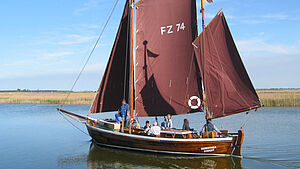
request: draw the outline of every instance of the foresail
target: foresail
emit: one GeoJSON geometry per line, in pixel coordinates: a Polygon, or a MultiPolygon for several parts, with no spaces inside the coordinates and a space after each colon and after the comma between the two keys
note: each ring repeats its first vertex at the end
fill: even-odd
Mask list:
{"type": "Polygon", "coordinates": [[[141,0],[136,7],[137,20],[136,37],[136,99],[135,104],[136,116],[162,116],[168,114],[182,114],[192,112],[186,103],[191,96],[197,96],[202,98],[201,78],[199,70],[197,66],[192,44],[193,41],[197,35],[196,0],[141,0]]]}
{"type": "Polygon", "coordinates": [[[261,103],[246,71],[236,47],[223,13],[222,10],[211,22],[204,31],[197,39],[194,43],[194,48],[203,79],[208,109],[212,118],[221,117],[261,107],[261,103]]]}
{"type": "Polygon", "coordinates": [[[105,70],[101,83],[94,101],[90,110],[90,113],[94,113],[112,111],[118,110],[120,106],[125,93],[125,98],[128,102],[129,76],[130,61],[129,57],[130,49],[129,41],[130,37],[128,29],[129,29],[129,23],[128,10],[129,6],[127,0],[126,2],[122,18],[119,27],[113,47],[111,52],[110,57],[105,70]]]}

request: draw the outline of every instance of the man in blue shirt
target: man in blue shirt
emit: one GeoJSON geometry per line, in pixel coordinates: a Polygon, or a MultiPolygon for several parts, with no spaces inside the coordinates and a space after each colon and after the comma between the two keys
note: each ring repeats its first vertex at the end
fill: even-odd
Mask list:
{"type": "Polygon", "coordinates": [[[120,123],[120,120],[121,122],[124,115],[124,121],[126,121],[127,117],[128,116],[129,116],[128,112],[129,110],[129,106],[124,99],[122,102],[122,104],[120,108],[116,114],[115,113],[115,118],[117,123],[120,123]]]}

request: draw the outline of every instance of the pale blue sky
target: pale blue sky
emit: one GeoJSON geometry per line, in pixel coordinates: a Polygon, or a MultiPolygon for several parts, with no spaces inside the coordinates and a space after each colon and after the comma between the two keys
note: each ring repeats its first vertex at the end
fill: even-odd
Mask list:
{"type": "MultiPolygon", "coordinates": [[[[30,0],[26,1],[20,0],[3,0],[0,6],[0,90],[15,89],[69,89],[96,39],[114,3],[114,0],[54,0],[50,1],[30,0]]],[[[206,4],[206,24],[222,7],[241,55],[255,88],[300,88],[300,0],[285,1],[273,0],[216,0],[211,4],[206,4]]],[[[103,36],[82,77],[75,88],[77,90],[97,90],[107,61],[120,19],[125,0],[119,0],[116,10],[103,36]]]]}

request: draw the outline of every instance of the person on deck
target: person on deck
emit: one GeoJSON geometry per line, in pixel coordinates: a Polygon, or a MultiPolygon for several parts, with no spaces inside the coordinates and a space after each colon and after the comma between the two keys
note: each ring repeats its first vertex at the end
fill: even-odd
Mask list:
{"type": "Polygon", "coordinates": [[[149,133],[148,135],[152,135],[159,136],[160,134],[161,128],[159,127],[157,122],[156,121],[152,124],[154,125],[150,128],[149,133]]]}
{"type": "Polygon", "coordinates": [[[182,130],[192,130],[190,128],[188,119],[184,119],[184,121],[183,125],[182,130]]]}
{"type": "Polygon", "coordinates": [[[150,130],[151,126],[149,121],[146,121],[146,125],[144,127],[144,133],[148,134],[149,130],[150,130]]]}
{"type": "Polygon", "coordinates": [[[124,99],[122,102],[122,104],[120,108],[116,114],[115,115],[116,122],[119,123],[122,121],[123,115],[124,117],[124,122],[126,121],[127,117],[128,115],[129,117],[128,111],[129,113],[129,106],[124,99]]]}
{"type": "Polygon", "coordinates": [[[168,114],[167,117],[166,129],[170,129],[174,127],[173,126],[171,116],[172,115],[168,114]]]}
{"type": "Polygon", "coordinates": [[[161,128],[162,130],[166,129],[166,123],[163,121],[161,124],[161,128]]]}
{"type": "Polygon", "coordinates": [[[139,129],[141,128],[139,123],[138,120],[139,119],[134,119],[132,123],[132,128],[139,129]]]}
{"type": "Polygon", "coordinates": [[[212,123],[212,119],[208,119],[207,122],[203,127],[201,131],[201,135],[204,135],[202,134],[206,131],[215,131],[219,134],[221,134],[220,130],[213,124],[212,123]]]}

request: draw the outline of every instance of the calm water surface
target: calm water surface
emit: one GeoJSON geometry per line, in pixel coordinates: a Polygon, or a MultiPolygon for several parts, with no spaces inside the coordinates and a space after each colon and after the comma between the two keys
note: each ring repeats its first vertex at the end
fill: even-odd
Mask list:
{"type": "MultiPolygon", "coordinates": [[[[79,131],[55,111],[56,105],[13,104],[0,104],[0,168],[94,168],[300,168],[300,108],[264,108],[253,114],[247,115],[243,113],[215,120],[214,122],[218,127],[235,131],[240,128],[241,124],[250,117],[249,121],[245,128],[245,140],[243,146],[243,159],[229,157],[205,158],[181,156],[173,156],[129,151],[105,148],[93,145],[89,136],[79,131]]],[[[193,128],[199,130],[204,123],[204,113],[193,114],[173,117],[175,127],[181,128],[183,118],[188,118],[193,128]]],[[[65,109],[82,114],[86,114],[90,106],[78,105],[65,106],[65,109]]],[[[149,120],[153,122],[154,118],[139,118],[141,124],[144,124],[145,120],[149,120]]],[[[78,127],[86,133],[85,126],[72,121],[78,127]]],[[[113,117],[109,114],[107,115],[98,115],[113,117]]]]}

